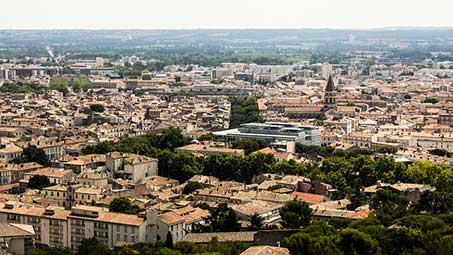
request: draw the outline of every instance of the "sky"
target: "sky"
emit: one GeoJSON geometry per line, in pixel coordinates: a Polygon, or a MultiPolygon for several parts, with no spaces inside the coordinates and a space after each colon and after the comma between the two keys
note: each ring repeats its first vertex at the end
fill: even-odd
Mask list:
{"type": "Polygon", "coordinates": [[[453,0],[296,0],[119,0],[1,0],[1,7],[0,29],[133,29],[185,29],[208,28],[351,28],[363,29],[369,28],[421,26],[426,27],[453,27],[453,0]]]}

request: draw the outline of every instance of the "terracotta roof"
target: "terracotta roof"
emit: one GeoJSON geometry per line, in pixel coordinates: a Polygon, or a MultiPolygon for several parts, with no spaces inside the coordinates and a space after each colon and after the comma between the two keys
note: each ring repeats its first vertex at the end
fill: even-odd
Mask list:
{"type": "Polygon", "coordinates": [[[182,222],[184,221],[184,217],[181,216],[174,212],[169,212],[159,215],[159,220],[168,225],[173,225],[177,223],[182,222]]]}
{"type": "Polygon", "coordinates": [[[26,175],[34,176],[35,175],[40,175],[49,177],[60,178],[64,177],[67,175],[72,173],[72,170],[57,168],[43,168],[27,173],[26,175]]]}
{"type": "Polygon", "coordinates": [[[291,193],[291,196],[299,198],[299,199],[308,203],[316,203],[325,202],[327,199],[328,198],[322,195],[307,193],[303,192],[299,192],[295,191],[296,192],[291,193]]]}
{"type": "Polygon", "coordinates": [[[288,249],[286,248],[270,246],[254,246],[250,247],[246,250],[239,255],[290,255],[290,253],[288,249]]]}
{"type": "Polygon", "coordinates": [[[10,237],[31,237],[35,236],[35,233],[32,226],[31,225],[6,223],[0,223],[0,236],[1,238],[10,237]]]}

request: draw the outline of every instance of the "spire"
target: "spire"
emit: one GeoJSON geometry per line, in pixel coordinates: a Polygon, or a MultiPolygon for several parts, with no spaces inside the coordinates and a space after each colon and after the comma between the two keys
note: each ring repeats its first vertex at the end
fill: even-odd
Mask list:
{"type": "Polygon", "coordinates": [[[326,87],[325,91],[331,92],[335,91],[335,87],[334,82],[332,76],[329,76],[328,82],[326,87]]]}

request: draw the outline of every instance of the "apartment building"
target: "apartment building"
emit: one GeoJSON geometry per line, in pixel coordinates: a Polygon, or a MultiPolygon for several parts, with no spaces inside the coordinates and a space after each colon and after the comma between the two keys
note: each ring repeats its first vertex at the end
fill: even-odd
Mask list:
{"type": "Polygon", "coordinates": [[[56,206],[41,207],[14,202],[7,202],[5,203],[0,203],[0,221],[11,223],[28,224],[32,225],[36,233],[36,243],[46,245],[57,247],[69,247],[77,249],[82,239],[94,237],[112,249],[116,243],[123,242],[130,243],[147,242],[146,238],[147,224],[146,219],[135,215],[109,212],[104,208],[88,206],[78,205],[69,210],[56,206]]]}

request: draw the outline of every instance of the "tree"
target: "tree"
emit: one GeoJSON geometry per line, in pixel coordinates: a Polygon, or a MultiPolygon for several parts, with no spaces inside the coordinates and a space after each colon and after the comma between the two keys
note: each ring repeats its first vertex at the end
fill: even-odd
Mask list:
{"type": "Polygon", "coordinates": [[[429,184],[436,187],[437,191],[453,192],[453,172],[444,165],[440,165],[430,161],[423,160],[416,162],[411,166],[407,169],[406,174],[408,181],[416,183],[420,183],[429,184]]]}
{"type": "Polygon", "coordinates": [[[140,210],[140,208],[136,205],[131,203],[131,201],[126,197],[121,197],[117,198],[114,198],[109,205],[109,211],[113,212],[117,212],[131,214],[137,214],[140,210]]]}
{"type": "Polygon", "coordinates": [[[250,223],[251,228],[255,230],[260,230],[262,228],[263,224],[263,219],[257,214],[255,214],[251,216],[250,223]]]}
{"type": "Polygon", "coordinates": [[[306,202],[296,200],[292,201],[286,203],[280,210],[280,215],[282,219],[282,225],[286,228],[293,229],[297,229],[304,226],[308,226],[311,222],[313,211],[306,202]]]}
{"type": "Polygon", "coordinates": [[[20,164],[20,163],[35,162],[44,166],[48,166],[49,165],[49,161],[48,157],[43,149],[39,148],[36,147],[38,146],[32,145],[23,150],[21,156],[13,160],[13,163],[20,164]]]}
{"type": "Polygon", "coordinates": [[[47,176],[37,175],[33,175],[29,180],[28,187],[32,189],[37,189],[41,190],[51,185],[49,178],[47,176]]]}
{"type": "Polygon", "coordinates": [[[252,98],[247,98],[231,97],[230,100],[231,104],[231,108],[230,127],[235,128],[239,127],[240,125],[244,123],[259,122],[263,122],[263,118],[260,114],[256,98],[250,97],[252,98]]]}
{"type": "Polygon", "coordinates": [[[94,112],[104,112],[105,110],[104,106],[100,104],[94,104],[90,105],[90,110],[94,112]]]}
{"type": "Polygon", "coordinates": [[[63,95],[65,95],[69,92],[68,88],[68,84],[69,84],[67,79],[63,77],[61,77],[53,76],[50,81],[49,88],[52,90],[56,90],[63,93],[63,95]]]}
{"type": "Polygon", "coordinates": [[[34,248],[31,250],[29,250],[27,254],[30,255],[73,255],[74,253],[74,251],[72,249],[63,247],[42,247],[40,248],[34,248]]]}
{"type": "Polygon", "coordinates": [[[284,239],[283,243],[288,247],[292,254],[299,255],[307,255],[330,254],[341,254],[341,251],[335,246],[336,233],[335,229],[324,222],[320,222],[309,226],[303,229],[298,233],[294,234],[289,237],[284,239]]]}
{"type": "Polygon", "coordinates": [[[438,103],[438,99],[434,98],[430,98],[428,97],[422,102],[425,103],[429,103],[434,104],[438,103]]]}
{"type": "Polygon", "coordinates": [[[173,150],[178,147],[185,145],[189,141],[182,134],[180,128],[171,127],[163,130],[161,135],[160,138],[160,148],[163,149],[168,149],[173,150]]]}
{"type": "Polygon", "coordinates": [[[452,156],[452,154],[448,151],[444,149],[440,149],[436,148],[437,149],[429,150],[429,152],[430,154],[444,157],[448,157],[451,158],[452,156]]]}
{"type": "Polygon", "coordinates": [[[185,185],[182,193],[185,194],[190,194],[194,191],[198,189],[200,189],[204,186],[198,182],[190,182],[185,185]]]}
{"type": "Polygon", "coordinates": [[[173,248],[173,239],[172,235],[170,231],[168,231],[167,234],[165,242],[165,246],[169,248],[173,248]]]}
{"type": "Polygon", "coordinates": [[[453,211],[453,193],[441,192],[433,191],[425,191],[421,196],[420,200],[418,202],[415,206],[416,211],[419,212],[425,211],[434,214],[447,214],[453,211]]]}
{"type": "Polygon", "coordinates": [[[338,247],[342,250],[345,255],[352,255],[361,254],[365,255],[367,254],[372,255],[376,255],[381,254],[381,250],[377,241],[367,234],[366,234],[355,229],[348,228],[340,231],[339,236],[336,243],[338,247]]]}
{"type": "Polygon", "coordinates": [[[140,252],[128,246],[122,246],[118,253],[118,255],[140,255],[140,252]]]}
{"type": "Polygon", "coordinates": [[[210,208],[211,215],[210,218],[211,225],[212,231],[217,232],[230,232],[239,231],[240,229],[240,224],[238,223],[238,219],[234,210],[229,207],[227,203],[223,203],[218,205],[218,206],[214,208],[210,208]]]}
{"type": "Polygon", "coordinates": [[[243,149],[246,155],[248,155],[255,151],[256,151],[262,148],[267,147],[263,144],[260,144],[258,141],[249,139],[244,139],[246,140],[239,140],[232,143],[232,147],[236,149],[243,149]]]}
{"type": "Polygon", "coordinates": [[[111,254],[109,248],[93,237],[94,238],[82,239],[82,240],[77,253],[79,255],[109,255],[111,254]]]}
{"type": "Polygon", "coordinates": [[[390,225],[394,219],[402,217],[406,214],[408,208],[409,200],[405,197],[399,195],[399,194],[389,190],[378,190],[373,198],[371,199],[370,206],[374,211],[374,215],[386,226],[390,225]]]}

